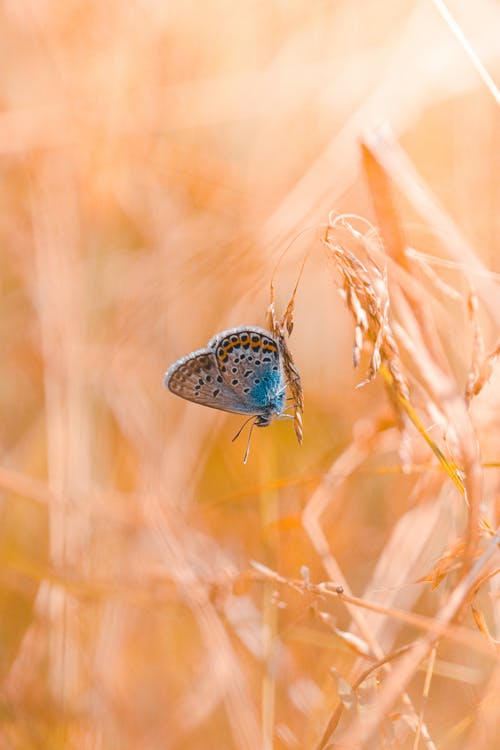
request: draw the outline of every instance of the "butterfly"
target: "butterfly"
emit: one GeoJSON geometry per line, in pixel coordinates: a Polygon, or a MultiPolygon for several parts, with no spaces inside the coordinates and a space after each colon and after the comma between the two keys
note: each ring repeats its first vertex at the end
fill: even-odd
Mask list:
{"type": "Polygon", "coordinates": [[[276,418],[291,418],[285,412],[287,384],[281,347],[279,343],[268,330],[251,326],[242,326],[220,332],[211,339],[206,347],[193,352],[175,362],[167,371],[164,378],[164,386],[174,394],[192,402],[227,412],[249,415],[254,418],[250,433],[244,463],[247,459],[251,432],[254,426],[266,427],[276,418]]]}

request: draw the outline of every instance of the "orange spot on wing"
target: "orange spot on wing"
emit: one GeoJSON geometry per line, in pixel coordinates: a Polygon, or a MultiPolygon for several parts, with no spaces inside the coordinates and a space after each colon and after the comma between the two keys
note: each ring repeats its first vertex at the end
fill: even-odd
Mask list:
{"type": "Polygon", "coordinates": [[[239,340],[233,342],[231,341],[226,344],[225,349],[226,352],[230,351],[237,346],[246,344],[246,340],[245,342],[240,339],[237,339],[239,340]]]}

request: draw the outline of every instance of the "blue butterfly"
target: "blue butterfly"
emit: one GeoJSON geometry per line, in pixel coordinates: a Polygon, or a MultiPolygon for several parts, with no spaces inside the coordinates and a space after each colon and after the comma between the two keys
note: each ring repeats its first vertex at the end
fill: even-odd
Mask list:
{"type": "Polygon", "coordinates": [[[167,389],[184,399],[223,411],[255,416],[253,426],[263,427],[270,424],[274,418],[289,417],[284,412],[286,400],[286,382],[280,346],[271,333],[264,329],[250,326],[242,326],[217,333],[209,342],[206,348],[195,351],[175,362],[165,374],[164,384],[167,389]]]}

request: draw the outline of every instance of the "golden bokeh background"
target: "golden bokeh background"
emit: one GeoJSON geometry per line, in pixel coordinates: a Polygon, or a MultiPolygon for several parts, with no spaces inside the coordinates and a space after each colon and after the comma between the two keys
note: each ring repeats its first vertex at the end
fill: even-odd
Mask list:
{"type": "MultiPolygon", "coordinates": [[[[354,594],[432,617],[451,591],[452,577],[435,590],[419,582],[465,528],[465,505],[445,483],[416,429],[398,433],[398,414],[379,377],[359,390],[370,358],[365,352],[359,371],[352,368],[353,324],[322,242],[329,212],[348,213],[379,224],[382,196],[368,179],[361,143],[387,144],[387,173],[419,174],[424,197],[435,203],[490,273],[499,272],[499,114],[492,79],[500,77],[500,7],[492,0],[448,3],[456,29],[439,4],[424,0],[365,2],[210,2],[5,0],[0,6],[0,197],[2,377],[0,381],[1,434],[0,639],[2,672],[0,750],[32,748],[253,749],[316,748],[346,684],[352,684],[360,657],[334,628],[360,635],[348,607],[259,579],[253,560],[289,579],[327,581],[331,574],[302,515],[319,491],[325,501],[322,526],[336,560],[354,594]],[[282,315],[307,252],[308,258],[297,294],[291,348],[302,377],[305,398],[304,443],[299,447],[289,422],[254,431],[248,465],[242,465],[246,437],[230,442],[243,420],[178,400],[162,388],[163,373],[174,360],[204,345],[215,332],[241,324],[264,325],[274,270],[278,312],[282,315]],[[402,472],[405,457],[425,470],[402,472]],[[478,57],[470,57],[457,28],[478,57]]],[[[467,614],[466,627],[485,645],[475,649],[444,639],[438,651],[419,747],[495,747],[500,735],[493,718],[480,719],[498,678],[493,650],[467,614]]],[[[462,390],[475,346],[465,300],[480,278],[458,248],[453,268],[429,267],[458,297],[443,294],[436,320],[444,351],[462,390]]],[[[395,180],[393,196],[407,244],[422,253],[451,258],[440,243],[448,225],[434,225],[411,192],[395,180]]],[[[416,747],[407,704],[396,702],[364,747],[416,747]]],[[[484,462],[498,462],[498,385],[493,383],[477,426],[484,462]]],[[[384,652],[417,637],[417,627],[372,617],[384,652]]],[[[494,467],[485,472],[483,512],[494,526],[499,474],[494,467]]],[[[498,329],[479,293],[478,318],[488,351],[498,339],[498,329]]],[[[426,668],[414,673],[407,692],[419,716],[426,668]]],[[[480,605],[493,636],[498,616],[491,590],[480,605]]],[[[377,686],[369,680],[357,698],[359,712],[376,702],[377,686]]]]}

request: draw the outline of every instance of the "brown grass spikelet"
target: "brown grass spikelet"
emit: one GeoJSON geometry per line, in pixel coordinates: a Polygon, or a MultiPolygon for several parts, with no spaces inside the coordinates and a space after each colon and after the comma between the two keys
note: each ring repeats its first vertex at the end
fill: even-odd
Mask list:
{"type": "Polygon", "coordinates": [[[300,445],[303,440],[303,425],[302,416],[304,408],[304,402],[302,386],[300,376],[287,342],[293,330],[294,318],[295,298],[301,274],[300,274],[285,311],[281,319],[277,316],[275,308],[275,290],[273,280],[270,287],[270,302],[267,313],[270,328],[278,344],[282,357],[286,380],[293,399],[293,413],[294,431],[300,445]]]}
{"type": "Polygon", "coordinates": [[[463,561],[463,555],[465,547],[465,543],[463,539],[458,539],[449,544],[434,566],[426,575],[419,578],[417,582],[430,582],[432,589],[437,588],[440,584],[452,571],[456,571],[461,568],[463,561]]]}
{"type": "Polygon", "coordinates": [[[468,371],[465,389],[465,397],[468,404],[473,398],[478,395],[488,382],[493,372],[493,365],[495,361],[500,355],[500,341],[486,354],[484,340],[478,318],[478,308],[479,304],[477,294],[473,291],[471,291],[468,298],[468,312],[473,328],[473,343],[472,354],[468,371]]]}
{"type": "Polygon", "coordinates": [[[349,220],[353,218],[331,213],[329,219],[323,243],[327,251],[327,258],[333,261],[342,281],[342,292],[347,306],[354,318],[355,323],[353,357],[354,368],[359,366],[363,346],[369,342],[371,346],[371,354],[366,378],[358,386],[364,385],[374,379],[383,364],[391,374],[395,391],[401,398],[408,400],[409,392],[390,318],[390,301],[386,270],[382,270],[375,260],[370,250],[373,245],[373,236],[364,236],[352,226],[349,220]]]}

